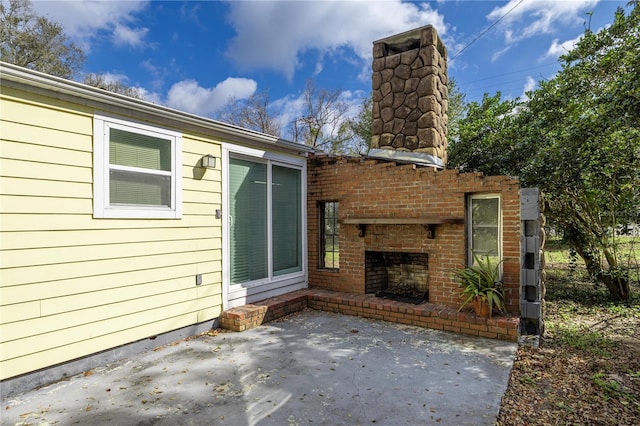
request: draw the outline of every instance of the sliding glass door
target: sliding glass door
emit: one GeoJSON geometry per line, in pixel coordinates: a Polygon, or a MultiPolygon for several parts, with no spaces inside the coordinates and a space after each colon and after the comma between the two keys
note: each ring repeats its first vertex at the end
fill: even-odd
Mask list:
{"type": "Polygon", "coordinates": [[[230,251],[229,274],[231,286],[249,283],[261,284],[270,282],[276,277],[302,271],[303,242],[301,169],[273,163],[269,161],[253,161],[249,159],[230,157],[229,162],[229,247],[230,251]]]}

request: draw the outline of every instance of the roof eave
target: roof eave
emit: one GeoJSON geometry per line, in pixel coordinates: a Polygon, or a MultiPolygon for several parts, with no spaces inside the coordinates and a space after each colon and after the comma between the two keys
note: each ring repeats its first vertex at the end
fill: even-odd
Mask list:
{"type": "Polygon", "coordinates": [[[175,126],[217,136],[226,140],[233,142],[256,147],[274,149],[302,155],[306,155],[315,150],[311,147],[252,130],[247,129],[153,103],[129,97],[69,80],[28,69],[4,62],[0,62],[0,86],[17,86],[24,89],[31,88],[36,88],[46,92],[58,94],[60,99],[80,103],[79,99],[96,108],[122,114],[128,111],[137,113],[136,116],[173,121],[175,126]]]}

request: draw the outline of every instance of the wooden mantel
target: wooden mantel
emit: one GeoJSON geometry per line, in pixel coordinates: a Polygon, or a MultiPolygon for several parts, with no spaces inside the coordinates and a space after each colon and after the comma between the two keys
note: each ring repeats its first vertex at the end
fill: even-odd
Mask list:
{"type": "Polygon", "coordinates": [[[346,224],[353,224],[357,226],[359,230],[359,236],[364,237],[366,233],[366,229],[367,225],[407,225],[418,224],[423,226],[427,232],[427,238],[431,239],[435,238],[435,226],[443,224],[464,224],[464,218],[458,217],[442,217],[430,216],[428,217],[406,218],[346,218],[341,220],[341,223],[346,224]]]}

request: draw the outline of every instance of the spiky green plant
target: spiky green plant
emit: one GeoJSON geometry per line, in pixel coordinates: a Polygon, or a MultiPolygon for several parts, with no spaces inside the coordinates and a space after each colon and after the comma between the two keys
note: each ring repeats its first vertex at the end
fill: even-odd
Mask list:
{"type": "Polygon", "coordinates": [[[459,309],[460,312],[467,304],[477,298],[487,302],[489,308],[490,318],[494,309],[505,314],[504,289],[500,277],[500,262],[493,264],[489,256],[481,259],[474,254],[474,264],[454,272],[454,278],[463,288],[462,294],[466,297],[459,309]]]}

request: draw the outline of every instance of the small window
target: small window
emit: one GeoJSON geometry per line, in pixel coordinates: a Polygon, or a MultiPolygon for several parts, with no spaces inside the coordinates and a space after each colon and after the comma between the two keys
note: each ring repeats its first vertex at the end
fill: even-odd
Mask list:
{"type": "Polygon", "coordinates": [[[331,202],[323,202],[319,204],[320,218],[320,268],[337,270],[339,267],[339,241],[338,202],[333,201],[331,202]]]}
{"type": "Polygon", "coordinates": [[[175,132],[137,123],[111,118],[96,116],[94,120],[94,217],[101,218],[181,218],[181,181],[180,176],[181,154],[181,135],[175,132]]]}
{"type": "Polygon", "coordinates": [[[492,263],[501,261],[501,208],[499,195],[493,194],[476,194],[469,197],[468,222],[469,229],[468,236],[469,257],[468,262],[472,265],[476,256],[480,258],[490,257],[492,263]]]}

